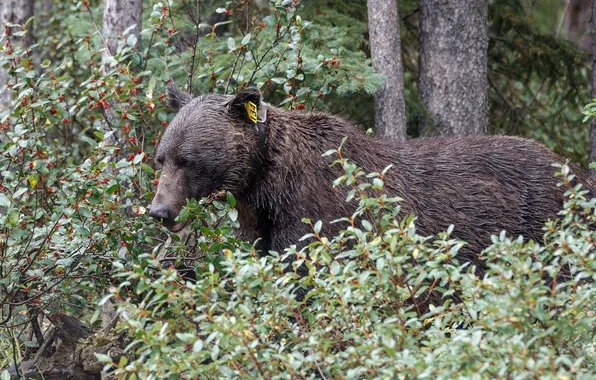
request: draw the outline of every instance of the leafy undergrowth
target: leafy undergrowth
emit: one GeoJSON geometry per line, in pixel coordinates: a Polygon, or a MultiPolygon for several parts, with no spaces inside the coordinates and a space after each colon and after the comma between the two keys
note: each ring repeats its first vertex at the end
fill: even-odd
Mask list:
{"type": "MultiPolygon", "coordinates": [[[[500,234],[482,254],[489,267],[483,279],[474,275],[474,266],[460,264],[455,256],[463,243],[452,239],[449,232],[430,239],[417,235],[413,216],[398,221],[399,201],[383,194],[383,174],[365,175],[348,161],[340,160],[347,174],[336,182],[351,186],[360,207],[348,221],[352,225],[333,239],[320,236],[321,223],[312,223],[314,242],[298,252],[292,248],[283,253],[260,257],[251,247],[239,247],[229,235],[229,225],[235,218],[233,209],[220,202],[210,208],[218,212],[218,227],[204,228],[199,240],[206,247],[219,243],[223,254],[206,256],[195,281],[184,281],[173,267],[160,269],[155,276],[148,268],[160,268],[160,263],[147,253],[133,269],[121,268],[115,275],[122,284],[110,294],[121,300],[120,307],[131,340],[128,357],[116,358],[101,356],[108,370],[119,377],[156,379],[213,377],[270,378],[372,378],[535,377],[588,378],[596,375],[595,348],[596,300],[592,283],[596,277],[595,222],[596,199],[586,200],[586,192],[569,184],[570,175],[563,176],[562,186],[568,186],[567,200],[559,222],[547,224],[542,242],[530,242],[500,234]],[[309,268],[309,276],[301,277],[294,272],[300,264],[309,268]],[[295,299],[298,288],[309,290],[304,300],[295,299]],[[284,260],[290,254],[298,254],[298,261],[288,265],[284,260]],[[127,297],[125,289],[135,289],[136,297],[127,297]],[[448,301],[441,305],[439,294],[448,301]]],[[[195,210],[204,210],[194,203],[187,215],[195,210]]]]}

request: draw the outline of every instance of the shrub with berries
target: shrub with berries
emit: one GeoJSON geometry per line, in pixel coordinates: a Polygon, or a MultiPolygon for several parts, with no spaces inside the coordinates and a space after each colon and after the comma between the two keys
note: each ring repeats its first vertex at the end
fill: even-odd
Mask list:
{"type": "Polygon", "coordinates": [[[334,183],[350,187],[360,209],[349,217],[353,227],[337,237],[320,237],[321,222],[306,220],[316,241],[299,253],[292,249],[262,258],[252,245],[233,237],[239,222],[233,194],[217,193],[201,201],[191,200],[178,219],[192,221],[188,234],[172,235],[146,214],[160,175],[152,163],[158,141],[174,116],[166,106],[165,85],[172,79],[194,96],[206,93],[231,94],[251,85],[260,89],[269,102],[300,112],[322,109],[342,111],[351,93],[371,94],[382,85],[382,77],[374,73],[362,46],[366,25],[343,15],[309,13],[316,19],[326,18],[326,24],[308,21],[301,0],[221,0],[212,10],[200,1],[150,1],[149,12],[144,11],[140,36],[129,27],[119,36],[107,36],[99,29],[102,6],[96,1],[53,1],[53,14],[34,22],[51,31],[29,46],[22,39],[31,25],[6,24],[0,37],[0,65],[9,75],[6,89],[13,96],[9,109],[0,109],[0,368],[14,366],[0,376],[25,377],[32,361],[70,357],[63,352],[78,352],[72,364],[98,376],[101,371],[125,379],[150,378],[275,378],[450,377],[589,377],[594,374],[594,245],[594,204],[581,189],[570,187],[567,167],[562,167],[562,185],[568,187],[569,198],[559,224],[549,224],[542,242],[525,243],[502,235],[483,254],[491,262],[487,277],[478,279],[454,258],[461,243],[450,238],[449,231],[432,241],[416,234],[413,216],[399,218],[399,202],[383,194],[383,173],[364,173],[346,159],[337,159],[347,173],[334,183]],[[423,314],[416,311],[416,297],[430,288],[448,296],[458,290],[464,302],[433,306],[423,314]],[[283,258],[296,253],[311,275],[298,277],[283,258]],[[549,285],[541,280],[564,269],[574,275],[567,281],[549,285]],[[106,38],[115,39],[116,55],[105,55],[106,38]],[[295,288],[311,290],[305,300],[296,300],[295,288]]]}

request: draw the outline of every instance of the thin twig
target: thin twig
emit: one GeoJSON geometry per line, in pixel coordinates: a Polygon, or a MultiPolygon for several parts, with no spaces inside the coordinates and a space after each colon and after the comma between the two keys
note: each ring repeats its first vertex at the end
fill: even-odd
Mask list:
{"type": "Polygon", "coordinates": [[[100,37],[105,48],[108,54],[112,55],[112,54],[109,49],[107,42],[104,37],[93,16],[93,13],[89,5],[87,3],[86,8],[90,15],[91,20],[96,30],[96,31],[100,37]]]}

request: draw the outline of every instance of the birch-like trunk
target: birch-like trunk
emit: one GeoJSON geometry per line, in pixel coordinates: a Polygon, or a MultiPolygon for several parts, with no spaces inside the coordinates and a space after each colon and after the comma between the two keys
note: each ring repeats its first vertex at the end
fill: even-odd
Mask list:
{"type": "MultiPolygon", "coordinates": [[[[15,24],[24,24],[29,18],[33,16],[34,0],[0,0],[0,34],[5,32],[4,24],[9,22],[15,24]]],[[[12,91],[6,90],[1,90],[6,84],[9,79],[9,75],[7,71],[0,68],[0,112],[6,109],[10,109],[11,105],[12,91]]],[[[17,31],[16,28],[9,28],[5,31],[9,34],[12,46],[17,45],[22,42],[22,38],[10,35],[17,31]]],[[[26,37],[28,44],[31,40],[31,30],[33,25],[29,23],[28,27],[29,31],[26,37]]]]}
{"type": "MultiPolygon", "coordinates": [[[[116,56],[119,41],[124,41],[123,33],[130,27],[135,26],[129,31],[129,35],[134,35],[137,39],[136,48],[141,47],[142,12],[142,0],[104,0],[104,8],[102,34],[105,45],[103,55],[105,57],[116,56]]],[[[114,109],[114,102],[109,102],[110,106],[108,109],[104,109],[104,117],[108,125],[105,133],[113,130],[115,132],[111,137],[106,140],[106,144],[112,145],[120,141],[119,130],[117,127],[120,121],[114,109]]],[[[105,75],[110,68],[103,66],[101,72],[105,75]]],[[[125,152],[121,150],[122,156],[125,152]]]]}

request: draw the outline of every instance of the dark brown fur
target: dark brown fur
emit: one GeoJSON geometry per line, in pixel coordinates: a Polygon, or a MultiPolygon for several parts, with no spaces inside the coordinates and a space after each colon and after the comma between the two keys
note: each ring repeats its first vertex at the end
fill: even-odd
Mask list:
{"type": "MultiPolygon", "coordinates": [[[[299,238],[311,231],[300,219],[306,217],[324,222],[323,233],[329,237],[345,226],[328,223],[335,219],[351,215],[355,205],[345,202],[346,192],[330,186],[333,180],[343,174],[338,166],[330,167],[331,158],[320,156],[324,151],[337,148],[345,136],[347,141],[342,150],[344,155],[368,172],[379,172],[389,164],[393,164],[386,177],[385,186],[387,194],[403,197],[402,215],[416,214],[419,234],[430,235],[446,230],[450,224],[455,224],[454,236],[469,243],[460,252],[460,259],[482,266],[475,257],[490,241],[490,236],[505,230],[512,236],[522,235],[529,239],[541,240],[541,227],[549,219],[555,218],[563,203],[563,189],[557,186],[553,164],[562,160],[543,146],[523,138],[505,136],[436,138],[414,140],[406,143],[396,143],[365,136],[363,132],[339,117],[322,113],[302,113],[269,107],[267,117],[267,143],[264,151],[259,144],[258,134],[242,108],[246,99],[260,104],[260,95],[256,90],[246,89],[235,97],[210,95],[180,104],[176,99],[185,99],[175,87],[169,87],[173,107],[181,110],[166,131],[158,149],[157,159],[165,166],[150,214],[172,221],[188,198],[205,196],[216,190],[230,190],[237,198],[241,225],[239,235],[250,242],[262,238],[264,250],[282,251],[291,244],[299,244],[299,238]]],[[[579,172],[579,181],[589,184],[587,178],[579,172]]]]}

